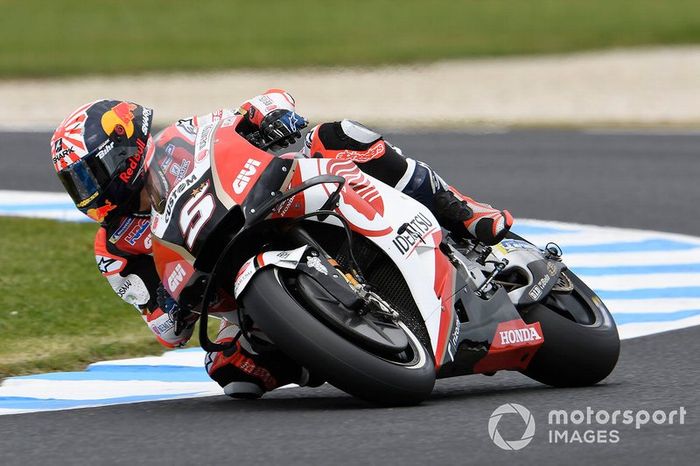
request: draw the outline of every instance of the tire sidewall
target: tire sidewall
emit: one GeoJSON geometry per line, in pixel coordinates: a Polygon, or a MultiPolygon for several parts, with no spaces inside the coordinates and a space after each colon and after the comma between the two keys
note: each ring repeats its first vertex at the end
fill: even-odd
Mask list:
{"type": "MultiPolygon", "coordinates": [[[[533,358],[524,374],[536,380],[549,385],[563,387],[592,385],[605,379],[613,370],[619,357],[620,341],[615,322],[605,306],[596,306],[593,310],[597,318],[593,325],[585,325],[577,323],[559,314],[539,302],[522,311],[523,320],[529,324],[539,321],[545,341],[533,358]]],[[[567,271],[575,285],[575,289],[580,293],[590,298],[596,294],[572,273],[567,271]]]]}
{"type": "Polygon", "coordinates": [[[430,396],[435,380],[435,368],[431,355],[409,331],[409,335],[419,346],[422,356],[418,358],[417,364],[411,367],[403,366],[390,362],[359,347],[347,340],[320,321],[295,300],[286,288],[277,269],[271,267],[259,271],[252,279],[241,299],[244,310],[280,349],[300,364],[313,371],[323,374],[332,385],[357,397],[376,403],[394,405],[415,404],[430,396]]]}

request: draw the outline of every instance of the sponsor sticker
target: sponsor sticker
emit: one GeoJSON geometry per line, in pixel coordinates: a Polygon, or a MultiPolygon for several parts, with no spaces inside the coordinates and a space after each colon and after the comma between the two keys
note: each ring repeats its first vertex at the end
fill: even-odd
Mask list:
{"type": "Polygon", "coordinates": [[[190,164],[190,160],[184,160],[179,164],[173,163],[169,170],[171,174],[176,177],[175,183],[179,183],[186,175],[188,171],[190,164]]]}
{"type": "Polygon", "coordinates": [[[131,281],[127,279],[124,282],[117,290],[116,294],[120,297],[118,298],[123,298],[126,293],[132,285],[131,281]]]}
{"type": "Polygon", "coordinates": [[[105,143],[102,146],[97,153],[96,156],[101,159],[109,153],[114,147],[114,140],[110,140],[105,143]]]}
{"type": "Polygon", "coordinates": [[[102,115],[101,120],[101,124],[105,134],[110,135],[114,132],[118,134],[126,134],[127,138],[131,138],[134,133],[134,126],[133,122],[134,116],[133,111],[136,109],[136,105],[126,102],[121,102],[102,115]]]}
{"type": "Polygon", "coordinates": [[[261,166],[261,162],[253,158],[249,158],[246,162],[243,168],[239,173],[234,181],[232,185],[233,189],[236,194],[242,194],[248,185],[250,181],[252,176],[257,172],[257,167],[261,166]]]}
{"type": "Polygon", "coordinates": [[[500,344],[504,346],[526,342],[542,340],[542,336],[539,334],[537,329],[534,327],[528,327],[515,329],[503,330],[499,331],[498,335],[500,339],[500,344]]]}
{"type": "Polygon", "coordinates": [[[128,160],[127,169],[120,173],[119,178],[125,183],[129,183],[133,179],[135,174],[141,171],[141,167],[140,162],[144,152],[146,145],[144,142],[137,138],[136,142],[137,148],[137,152],[132,156],[128,160]]]}
{"type": "Polygon", "coordinates": [[[174,207],[180,195],[181,194],[196,182],[198,181],[197,175],[193,174],[187,178],[183,180],[170,192],[165,212],[165,216],[164,220],[167,224],[169,222],[174,210],[174,207]]]}
{"type": "Polygon", "coordinates": [[[413,217],[410,221],[404,224],[404,228],[398,230],[402,233],[396,235],[392,241],[394,245],[401,254],[406,255],[413,250],[413,246],[418,242],[423,241],[424,236],[431,231],[435,229],[433,222],[429,217],[421,213],[419,213],[413,217]]]}
{"type": "Polygon", "coordinates": [[[534,284],[528,294],[533,300],[537,300],[542,294],[553,275],[549,274],[543,276],[538,282],[534,284]]]}
{"type": "Polygon", "coordinates": [[[198,147],[197,145],[197,150],[200,151],[204,149],[209,146],[210,140],[213,134],[214,125],[208,125],[203,127],[202,128],[198,136],[199,140],[198,147]]]}
{"type": "Polygon", "coordinates": [[[137,242],[149,228],[151,222],[147,219],[143,219],[138,221],[136,225],[132,228],[126,236],[125,241],[132,246],[135,246],[137,242]]]}
{"type": "Polygon", "coordinates": [[[101,223],[105,218],[109,212],[117,208],[117,206],[113,204],[108,200],[106,200],[104,205],[100,207],[88,209],[87,211],[87,215],[94,220],[101,223]]]}
{"type": "Polygon", "coordinates": [[[380,140],[366,151],[361,151],[345,150],[336,154],[335,158],[338,160],[351,160],[360,163],[366,162],[381,157],[385,152],[385,142],[380,140]]]}
{"type": "Polygon", "coordinates": [[[135,219],[132,217],[124,218],[119,226],[111,236],[109,240],[112,244],[116,244],[116,243],[131,225],[134,223],[135,219]]]}
{"type": "Polygon", "coordinates": [[[540,251],[537,247],[525,241],[514,239],[505,239],[499,244],[508,252],[520,249],[526,249],[540,251]]]}
{"type": "Polygon", "coordinates": [[[241,287],[245,285],[254,273],[256,269],[253,264],[253,259],[249,259],[239,271],[236,278],[234,282],[234,288],[237,298],[237,294],[241,287]]]}
{"type": "Polygon", "coordinates": [[[142,113],[142,125],[141,130],[144,135],[148,134],[150,118],[152,113],[151,109],[147,108],[144,107],[142,113]]]}
{"type": "Polygon", "coordinates": [[[309,256],[307,260],[307,267],[312,268],[325,275],[328,275],[328,270],[327,268],[318,257],[314,256],[309,256]]]}
{"type": "Polygon", "coordinates": [[[185,278],[186,273],[182,265],[178,263],[168,278],[168,286],[171,293],[175,291],[183,282],[185,278]]]}

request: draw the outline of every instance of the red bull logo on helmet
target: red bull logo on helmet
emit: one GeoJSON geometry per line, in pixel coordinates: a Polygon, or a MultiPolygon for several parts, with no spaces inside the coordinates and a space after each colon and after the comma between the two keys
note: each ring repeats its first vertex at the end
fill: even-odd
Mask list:
{"type": "Polygon", "coordinates": [[[121,102],[108,111],[103,114],[101,120],[101,124],[103,129],[107,135],[111,135],[115,131],[119,134],[121,130],[126,134],[127,138],[131,138],[134,133],[134,126],[133,122],[134,116],[133,112],[137,107],[136,105],[126,102],[121,102]]]}
{"type": "Polygon", "coordinates": [[[117,205],[112,204],[108,199],[105,205],[97,208],[88,209],[87,214],[90,218],[98,222],[103,222],[108,213],[113,210],[117,208],[117,205]]]}

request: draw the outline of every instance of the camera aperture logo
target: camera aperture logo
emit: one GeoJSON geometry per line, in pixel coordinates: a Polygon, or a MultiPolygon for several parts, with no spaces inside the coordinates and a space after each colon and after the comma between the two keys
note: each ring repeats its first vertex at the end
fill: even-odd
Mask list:
{"type": "Polygon", "coordinates": [[[496,408],[490,416],[488,424],[488,430],[491,440],[500,448],[504,450],[519,450],[526,447],[532,440],[534,436],[536,427],[534,418],[528,409],[521,405],[516,403],[507,403],[496,408]],[[501,435],[498,429],[498,425],[505,414],[516,414],[520,416],[509,416],[506,418],[515,418],[519,417],[525,425],[524,431],[520,439],[512,440],[505,440],[501,435]]]}
{"type": "MultiPolygon", "coordinates": [[[[622,435],[620,428],[626,426],[638,430],[647,425],[685,425],[686,408],[682,407],[671,410],[640,410],[622,409],[608,410],[602,409],[596,410],[588,405],[586,408],[573,410],[553,409],[548,412],[547,421],[547,439],[549,444],[616,444],[620,442],[622,435]]],[[[516,451],[525,448],[535,437],[535,420],[531,412],[525,406],[515,403],[508,403],[495,408],[488,421],[488,433],[495,445],[504,450],[516,451]],[[498,428],[502,420],[507,427],[515,427],[514,422],[525,426],[520,439],[504,439],[498,428]]],[[[508,432],[518,432],[510,428],[508,432]]]]}

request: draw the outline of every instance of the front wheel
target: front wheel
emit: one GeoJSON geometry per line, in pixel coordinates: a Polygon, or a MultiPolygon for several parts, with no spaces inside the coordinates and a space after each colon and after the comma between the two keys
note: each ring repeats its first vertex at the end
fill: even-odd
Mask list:
{"type": "Polygon", "coordinates": [[[565,270],[563,278],[568,284],[568,291],[553,291],[541,302],[528,307],[522,311],[523,320],[528,323],[540,322],[545,341],[536,353],[524,374],[537,381],[556,387],[586,386],[595,384],[606,378],[612,371],[617,363],[620,347],[620,341],[614,320],[602,302],[588,286],[569,270],[565,270]]]}
{"type": "Polygon", "coordinates": [[[404,325],[400,324],[409,340],[408,348],[400,358],[392,358],[367,348],[362,348],[318,319],[297,300],[277,268],[266,268],[255,275],[242,298],[242,304],[245,311],[271,340],[285,353],[302,365],[314,372],[323,374],[332,385],[357,397],[372,402],[385,405],[405,405],[416,404],[427,398],[432,391],[435,380],[435,367],[431,356],[415,335],[404,325]]]}

